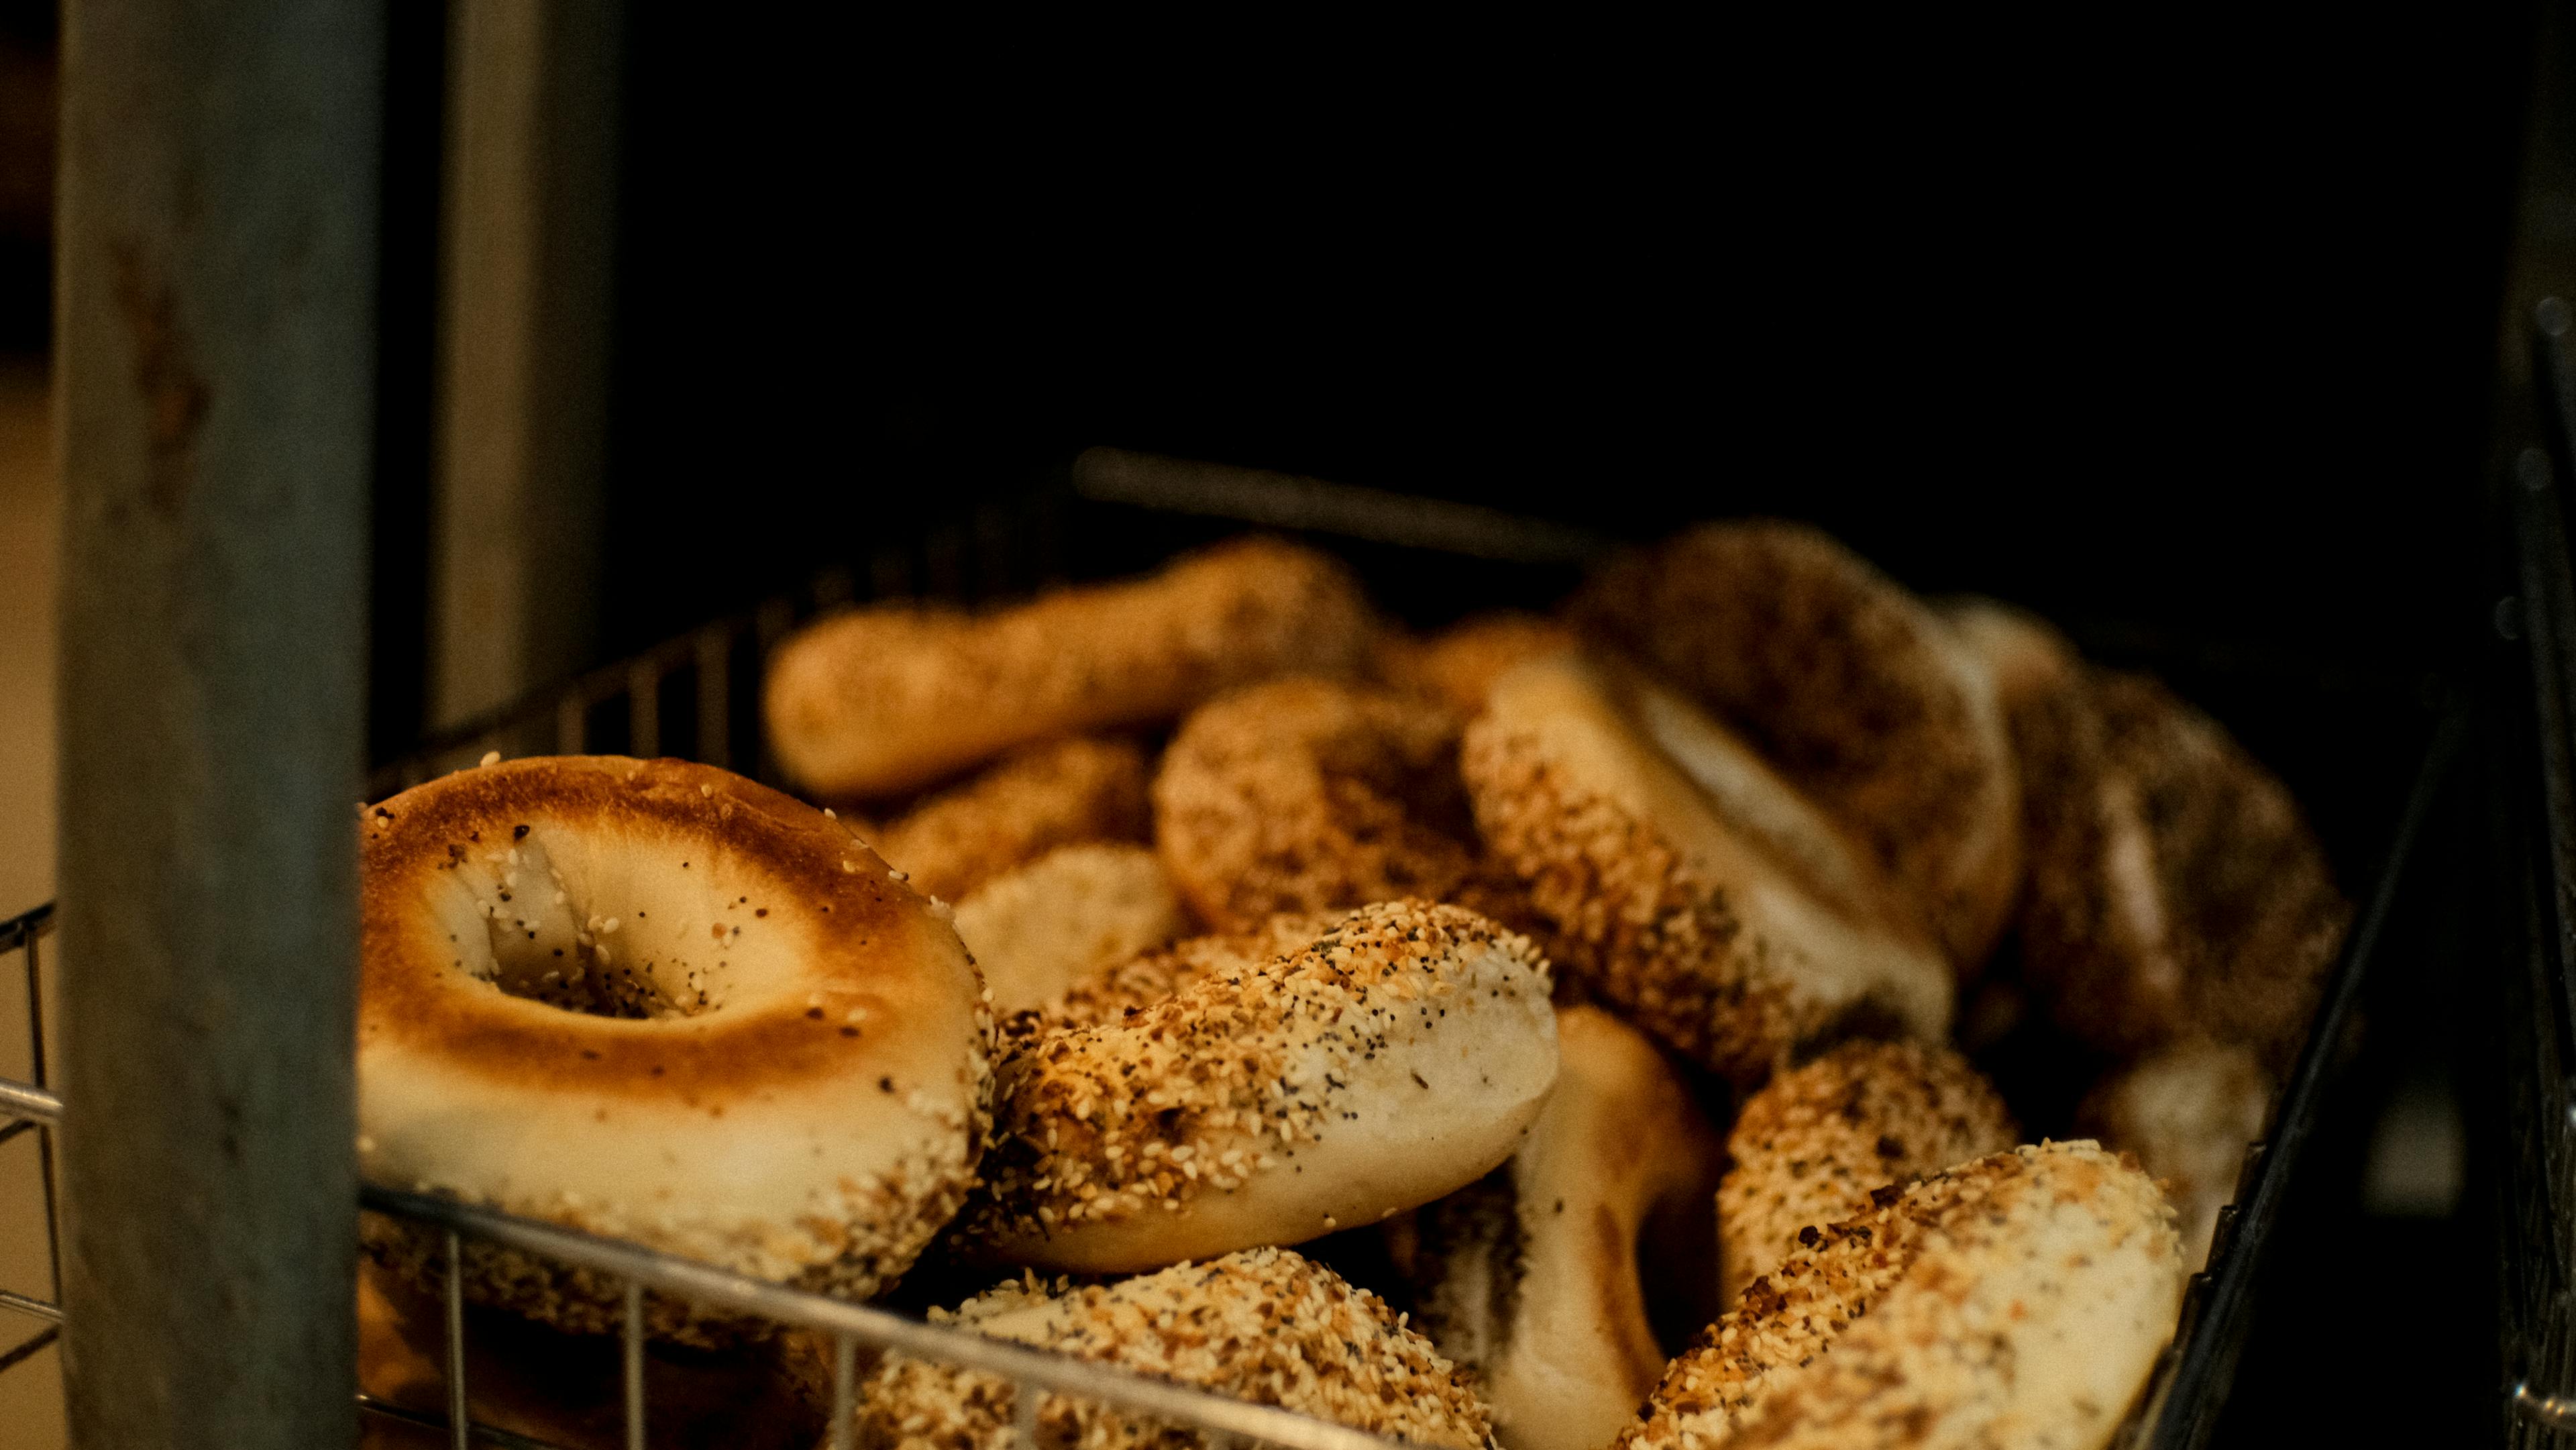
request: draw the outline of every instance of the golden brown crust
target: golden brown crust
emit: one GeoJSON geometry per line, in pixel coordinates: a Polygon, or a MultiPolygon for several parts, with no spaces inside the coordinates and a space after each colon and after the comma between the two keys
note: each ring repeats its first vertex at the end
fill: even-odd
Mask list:
{"type": "Polygon", "coordinates": [[[869,838],[891,865],[906,872],[915,891],[956,902],[994,878],[1063,846],[1097,841],[1145,843],[1151,837],[1144,752],[1127,740],[1076,737],[1034,745],[1015,752],[970,780],[931,796],[869,838]]]}
{"type": "Polygon", "coordinates": [[[2213,722],[2144,675],[2077,669],[2053,689],[2033,691],[2011,712],[2013,735],[2026,780],[2033,867],[2021,924],[2022,970],[2064,1029],[2102,1051],[2125,1056],[2197,1034],[2250,1046],[2277,1070],[2293,1054],[2351,914],[2321,849],[2285,788],[2213,722]]]}
{"type": "Polygon", "coordinates": [[[1570,606],[1577,624],[1654,664],[1752,741],[1767,758],[1861,835],[1881,868],[1918,909],[1963,973],[1980,964],[2006,920],[2021,867],[2014,778],[2008,744],[1983,681],[1938,615],[1828,537],[1805,525],[1763,521],[1705,525],[1616,562],[1587,584],[1570,606]]]}
{"type": "Polygon", "coordinates": [[[1575,643],[1575,632],[1562,622],[1518,611],[1502,611],[1470,617],[1397,655],[1385,671],[1391,683],[1444,703],[1464,721],[1482,710],[1492,682],[1510,668],[1526,660],[1561,651],[1575,643]]]}
{"type": "MultiPolygon", "coordinates": [[[[421,785],[363,813],[358,1054],[361,1170],[371,1178],[639,1242],[780,1282],[863,1298],[901,1273],[963,1200],[989,1119],[989,1023],[979,978],[941,911],[911,891],[839,823],[784,795],[707,766],[609,757],[559,757],[496,764],[421,785]],[[859,1127],[847,1115],[853,1100],[877,1105],[859,1127]]],[[[623,1286],[477,1243],[467,1253],[468,1292],[581,1332],[614,1329],[623,1286]]],[[[434,1233],[369,1217],[365,1239],[378,1260],[424,1282],[434,1273],[434,1233]]],[[[654,1332],[704,1343],[739,1330],[657,1296],[647,1306],[654,1332]]]]}
{"type": "Polygon", "coordinates": [[[1133,1270],[1263,1243],[1295,1243],[1405,1209],[1474,1181],[1509,1155],[1556,1073],[1556,1047],[1545,970],[1524,939],[1458,907],[1393,901],[1343,914],[1292,954],[1248,971],[1196,976],[1151,1005],[1122,1007],[1106,1021],[1015,1038],[998,1070],[996,1131],[979,1193],[959,1226],[966,1248],[992,1258],[1088,1272],[1133,1270]]]}
{"type": "Polygon", "coordinates": [[[1586,988],[1676,1051],[1739,1082],[1756,1083],[1800,1047],[1861,1029],[1935,1036],[1946,1030],[1952,987],[1947,965],[1842,834],[1716,725],[1658,686],[1610,660],[1558,655],[1519,665],[1494,686],[1488,711],[1467,729],[1462,762],[1484,837],[1526,882],[1532,901],[1556,926],[1564,964],[1580,974],[1586,988]],[[1704,788],[1642,723],[1649,709],[1676,741],[1686,739],[1728,795],[1704,788]]]}
{"type": "Polygon", "coordinates": [[[1947,1170],[1906,1189],[1881,1188],[1865,1213],[1819,1230],[1815,1243],[1753,1283],[1693,1349],[1673,1362],[1641,1419],[1615,1442],[1619,1450],[1776,1445],[1874,1447],[2040,1444],[2097,1450],[2119,1425],[2172,1333],[2184,1276],[2168,1208],[2136,1165],[2084,1141],[2020,1147],[1947,1170]]]}
{"type": "Polygon", "coordinates": [[[1735,1298],[1753,1278],[1768,1273],[1820,1228],[1866,1209],[1873,1191],[2013,1146],[2020,1135],[2009,1111],[1984,1076],[1951,1048],[1903,1043],[1852,1042],[1781,1075],[1745,1101],[1727,1138],[1730,1166],[1716,1200],[1723,1242],[1722,1281],[1725,1297],[1735,1298]]]}
{"type": "MultiPolygon", "coordinates": [[[[1004,1284],[936,1318],[981,1333],[1122,1367],[1258,1404],[1278,1406],[1363,1431],[1429,1445],[1485,1446],[1489,1416],[1463,1376],[1374,1296],[1290,1251],[1264,1247],[1105,1286],[1046,1285],[1033,1277],[1004,1284]]],[[[1009,1444],[1017,1391],[1002,1380],[892,1355],[866,1386],[858,1414],[859,1443],[874,1450],[988,1450],[1009,1444]]],[[[1154,1426],[1133,1416],[1049,1395],[1038,1412],[1039,1443],[1097,1450],[1186,1450],[1206,1444],[1196,1433],[1154,1426]]]]}
{"type": "Polygon", "coordinates": [[[1171,943],[1189,930],[1190,918],[1157,854],[1142,846],[1094,842],[1063,847],[988,882],[956,905],[955,926],[984,973],[995,1012],[1004,1016],[1042,1006],[1095,973],[1171,943]]]}
{"type": "Polygon", "coordinates": [[[1248,537],[1186,557],[1148,579],[1061,591],[1025,605],[978,616],[907,606],[877,607],[822,621],[788,640],[772,659],[763,702],[771,742],[783,765],[802,785],[829,796],[874,796],[918,788],[1019,746],[1067,734],[1158,725],[1229,689],[1283,672],[1353,674],[1366,660],[1371,629],[1366,603],[1346,568],[1327,556],[1275,540],[1248,537]]]}
{"type": "Polygon", "coordinates": [[[1474,1186],[1388,1224],[1390,1249],[1414,1287],[1414,1321],[1444,1353],[1482,1380],[1501,1444],[1511,1450],[1596,1450],[1632,1418],[1668,1362],[1649,1316],[1649,1300],[1705,1323],[1716,1307],[1710,1196],[1716,1187],[1724,1147],[1684,1083],[1643,1035],[1597,1007],[1560,1010],[1561,1075],[1529,1138],[1511,1162],[1474,1186]]]}

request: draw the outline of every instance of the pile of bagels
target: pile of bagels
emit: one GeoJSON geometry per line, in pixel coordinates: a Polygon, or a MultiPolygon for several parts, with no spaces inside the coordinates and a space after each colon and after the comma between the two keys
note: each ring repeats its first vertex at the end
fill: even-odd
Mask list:
{"type": "MultiPolygon", "coordinates": [[[[1609,561],[1550,614],[1479,615],[1430,633],[1388,622],[1332,555],[1264,536],[1223,542],[1147,576],[975,613],[907,603],[839,613],[787,639],[768,662],[765,725],[792,796],[706,765],[605,756],[492,760],[364,808],[359,1159],[369,1180],[498,1208],[1419,1444],[1528,1450],[1747,1445],[2104,1446],[2133,1415],[2311,1011],[2350,914],[2294,801],[2222,728],[2151,679],[2090,665],[2048,624],[1990,600],[1922,601],[1812,528],[1742,520],[1709,524],[1609,561]]],[[[859,1364],[856,1443],[925,1450],[1015,1445],[1018,1390],[992,1377],[891,1353],[859,1364]]],[[[830,1430],[832,1344],[648,1294],[655,1354],[750,1375],[792,1444],[830,1430]]],[[[469,1239],[461,1278],[478,1310],[576,1341],[623,1324],[624,1285],[469,1239]]],[[[1195,1434],[1066,1396],[1035,1407],[1043,1446],[1197,1446],[1195,1434]]],[[[445,1271],[444,1239],[400,1220],[365,1219],[370,1291],[413,1304],[445,1271]]]]}

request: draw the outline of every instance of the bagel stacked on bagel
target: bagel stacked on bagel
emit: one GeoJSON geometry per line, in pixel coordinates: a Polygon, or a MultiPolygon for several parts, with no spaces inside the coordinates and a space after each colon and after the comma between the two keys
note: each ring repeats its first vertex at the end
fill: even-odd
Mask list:
{"type": "MultiPolygon", "coordinates": [[[[430,781],[369,810],[362,826],[362,955],[358,1019],[359,1161],[366,1177],[625,1239],[785,1284],[864,1299],[900,1275],[963,1201],[989,1121],[989,1020],[978,975],[943,913],[902,883],[868,848],[814,808],[720,770],[675,762],[568,756],[488,766],[430,781]]],[[[615,1327],[620,1288],[469,1240],[468,1293],[580,1331],[615,1327]]],[[[425,1278],[425,1238],[371,1219],[375,1247],[386,1260],[425,1278]]],[[[714,1332],[694,1310],[655,1299],[658,1332],[703,1340],[714,1332]]]]}
{"type": "Polygon", "coordinates": [[[1508,1450],[1595,1450],[1631,1419],[1667,1364],[1649,1310],[1650,1300],[1702,1324],[1717,1304],[1708,1203],[1718,1177],[1723,1147],[1683,1082],[1643,1035],[1598,1008],[1575,1005],[1559,1012],[1560,1075],[1526,1141],[1507,1165],[1472,1187],[1387,1225],[1394,1257],[1413,1285],[1414,1320],[1443,1353],[1480,1378],[1493,1411],[1497,1440],[1508,1450]]]}
{"type": "Polygon", "coordinates": [[[1343,1227],[1370,1224],[1475,1181],[1514,1152],[1557,1072],[1557,1045],[1547,972],[1525,940],[1461,908],[1396,901],[1349,912],[1285,958],[1244,971],[1188,979],[1162,1000],[1093,1025],[1046,1031],[1016,1045],[998,1069],[996,1135],[983,1172],[987,1186],[960,1228],[982,1257],[1086,1273],[1137,1271],[1255,1246],[1296,1244],[1343,1227]]]}
{"type": "Polygon", "coordinates": [[[1815,1242],[1754,1285],[1665,1375],[1642,1419],[1616,1441],[1619,1450],[1685,1447],[2047,1446],[2091,1450],[2107,1445],[2142,1392],[2179,1312],[2185,1273],[2169,1209],[2146,1174],[2086,1141],[2021,1147],[1942,1172],[1908,1189],[1882,1188],[1871,1211],[1823,1229],[1815,1242]]]}
{"type": "Polygon", "coordinates": [[[1462,762],[1482,831],[1554,924],[1587,988],[1674,1049],[1739,1082],[1758,1082],[1802,1048],[1841,1033],[1876,1030],[1937,1039],[1948,1028],[1954,984],[1948,963],[1859,845],[1724,726],[1642,673],[1608,659],[1562,653],[1517,665],[1493,683],[1485,711],[1468,730],[1462,762]]]}

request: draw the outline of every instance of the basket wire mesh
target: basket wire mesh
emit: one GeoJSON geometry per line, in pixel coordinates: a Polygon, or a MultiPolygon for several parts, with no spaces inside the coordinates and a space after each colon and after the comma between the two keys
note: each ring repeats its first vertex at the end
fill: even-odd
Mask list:
{"type": "MultiPolygon", "coordinates": [[[[799,593],[702,627],[450,731],[369,776],[369,797],[380,798],[495,753],[677,755],[779,781],[759,739],[759,672],[768,653],[801,619],[869,599],[927,598],[960,603],[1025,595],[1064,579],[1055,549],[1066,510],[1081,505],[1186,513],[1466,557],[1545,566],[1576,566],[1609,546],[1601,537],[1466,506],[1094,450],[1074,466],[1070,489],[1044,489],[875,552],[862,567],[825,572],[799,593]],[[1189,490],[1188,470],[1225,487],[1189,490]]],[[[997,1376],[1015,1385],[1015,1444],[1036,1450],[1043,1402],[1058,1395],[1201,1431],[1211,1446],[1266,1445],[1291,1450],[1382,1450],[1395,1442],[1289,1412],[729,1273],[705,1264],[444,1198],[365,1185],[361,1206],[427,1226],[444,1239],[445,1413],[358,1394],[363,1414],[446,1432],[453,1447],[567,1448],[470,1418],[461,1245],[472,1238],[612,1276],[626,1285],[621,1343],[624,1442],[633,1450],[648,1444],[642,1297],[647,1290],[828,1335],[834,1348],[831,1446],[851,1444],[856,1352],[862,1346],[997,1376]]],[[[2225,1396],[2255,1286],[2255,1271],[2297,1147],[2325,1089],[2327,1046],[2368,962],[2407,858],[2462,732],[2456,711],[2435,734],[2361,923],[2348,940],[2301,1062],[2276,1109],[2269,1138],[2248,1146],[2233,1205],[2222,1211],[2205,1271],[2192,1278],[2178,1327],[2116,1443],[2170,1450],[2205,1444],[2225,1396]]],[[[50,1150],[63,1105],[45,1084],[36,953],[53,920],[50,906],[0,924],[0,948],[22,955],[36,1043],[34,1082],[0,1081],[0,1140],[34,1131],[44,1158],[47,1244],[59,1256],[50,1150]]],[[[2,1370],[54,1342],[61,1319],[59,1277],[50,1300],[0,1290],[0,1307],[44,1321],[35,1334],[0,1356],[2,1370]]]]}

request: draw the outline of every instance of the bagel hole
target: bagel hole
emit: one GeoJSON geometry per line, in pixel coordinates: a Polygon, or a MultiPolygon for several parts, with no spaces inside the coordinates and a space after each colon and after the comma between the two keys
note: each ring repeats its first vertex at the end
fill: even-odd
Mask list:
{"type": "Polygon", "coordinates": [[[558,858],[541,831],[515,838],[506,856],[491,862],[494,879],[467,882],[487,931],[489,960],[459,960],[458,966],[512,996],[568,1012],[612,1019],[649,1020],[701,1015],[722,1005],[740,943],[702,936],[703,925],[714,915],[704,872],[693,878],[672,863],[627,860],[613,873],[602,871],[595,854],[575,848],[558,858]]]}

